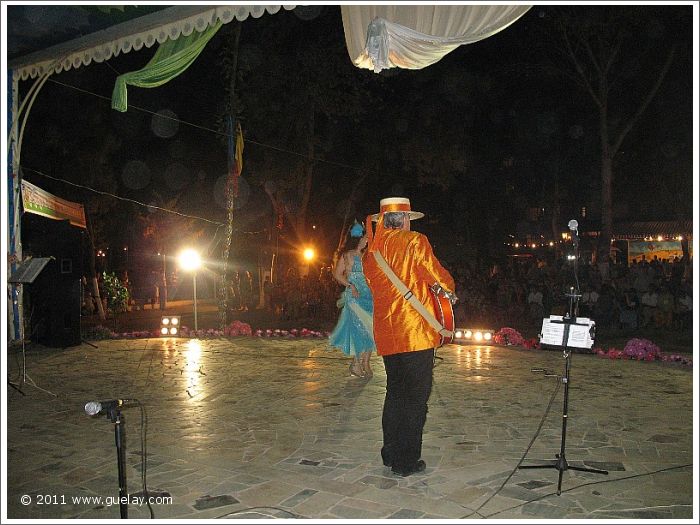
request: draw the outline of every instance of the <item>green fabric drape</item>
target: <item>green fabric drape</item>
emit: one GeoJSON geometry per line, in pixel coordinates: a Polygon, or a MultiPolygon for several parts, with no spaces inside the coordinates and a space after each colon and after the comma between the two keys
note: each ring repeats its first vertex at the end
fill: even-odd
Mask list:
{"type": "Polygon", "coordinates": [[[139,87],[148,88],[158,87],[174,78],[186,70],[199,55],[211,38],[215,35],[223,24],[219,21],[202,32],[193,31],[191,35],[173,40],[168,39],[160,45],[153,57],[144,68],[120,75],[116,80],[112,96],[112,108],[122,112],[127,111],[127,84],[139,87]]]}

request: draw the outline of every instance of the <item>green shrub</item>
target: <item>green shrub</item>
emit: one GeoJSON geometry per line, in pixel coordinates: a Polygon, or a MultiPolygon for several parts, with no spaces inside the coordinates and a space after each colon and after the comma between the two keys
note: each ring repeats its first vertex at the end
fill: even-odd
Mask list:
{"type": "Polygon", "coordinates": [[[108,309],[115,313],[119,313],[127,311],[128,301],[128,290],[114,273],[110,273],[104,272],[104,291],[107,301],[107,305],[108,309]]]}

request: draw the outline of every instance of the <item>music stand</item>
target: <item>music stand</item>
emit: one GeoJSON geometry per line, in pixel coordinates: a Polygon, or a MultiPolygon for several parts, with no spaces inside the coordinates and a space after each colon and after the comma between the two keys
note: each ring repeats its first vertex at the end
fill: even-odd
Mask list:
{"type": "Polygon", "coordinates": [[[559,471],[557,490],[557,495],[561,495],[561,488],[563,472],[567,470],[573,470],[607,475],[609,471],[568,465],[565,452],[568,415],[568,400],[570,381],[571,357],[571,346],[592,348],[595,324],[588,319],[581,318],[577,320],[576,315],[578,311],[578,299],[582,296],[571,286],[570,293],[565,295],[569,298],[569,309],[564,317],[554,316],[544,320],[541,338],[541,342],[552,346],[562,346],[565,360],[564,374],[561,379],[564,385],[564,393],[560,452],[555,455],[555,459],[543,464],[521,466],[517,468],[522,469],[553,468],[559,471]]]}
{"type": "MultiPolygon", "coordinates": [[[[8,279],[8,283],[19,285],[29,284],[33,283],[39,274],[53,257],[30,257],[18,264],[16,269],[8,279]]],[[[22,357],[21,374],[18,382],[8,381],[8,385],[23,395],[26,395],[22,388],[26,384],[51,395],[57,398],[57,395],[38,386],[28,374],[26,364],[26,356],[24,332],[24,322],[20,323],[20,334],[22,357]]]]}

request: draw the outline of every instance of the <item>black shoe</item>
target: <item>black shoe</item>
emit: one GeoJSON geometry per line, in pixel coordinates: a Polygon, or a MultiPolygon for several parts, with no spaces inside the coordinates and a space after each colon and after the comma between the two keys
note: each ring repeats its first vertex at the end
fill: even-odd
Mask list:
{"type": "Polygon", "coordinates": [[[392,466],[392,472],[403,477],[409,476],[412,474],[425,471],[426,465],[423,460],[417,460],[414,464],[407,467],[401,467],[397,465],[392,466]]]}

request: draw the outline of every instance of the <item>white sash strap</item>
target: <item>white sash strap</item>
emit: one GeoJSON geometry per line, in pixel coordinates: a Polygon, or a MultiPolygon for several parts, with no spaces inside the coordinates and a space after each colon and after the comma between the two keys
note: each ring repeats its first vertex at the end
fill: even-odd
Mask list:
{"type": "Polygon", "coordinates": [[[380,267],[400,293],[418,312],[421,316],[425,318],[431,326],[443,337],[452,337],[453,332],[441,325],[438,321],[414,295],[411,291],[399,278],[390,267],[387,262],[377,249],[373,253],[375,259],[380,267]]]}

